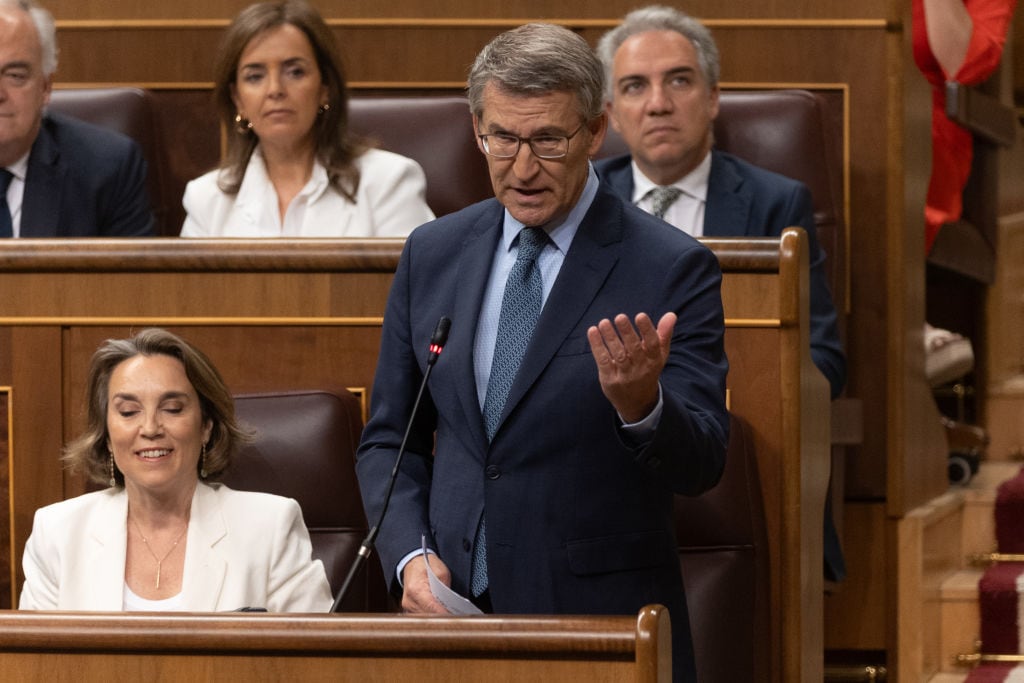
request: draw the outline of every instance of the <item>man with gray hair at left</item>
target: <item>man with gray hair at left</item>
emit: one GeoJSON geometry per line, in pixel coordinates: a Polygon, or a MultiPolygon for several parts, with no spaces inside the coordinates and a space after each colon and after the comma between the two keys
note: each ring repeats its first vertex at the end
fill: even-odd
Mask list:
{"type": "Polygon", "coordinates": [[[57,59],[56,32],[52,15],[32,0],[0,0],[0,237],[124,237],[153,235],[154,223],[146,188],[146,163],[137,144],[124,135],[45,110],[49,102],[57,59]]]}

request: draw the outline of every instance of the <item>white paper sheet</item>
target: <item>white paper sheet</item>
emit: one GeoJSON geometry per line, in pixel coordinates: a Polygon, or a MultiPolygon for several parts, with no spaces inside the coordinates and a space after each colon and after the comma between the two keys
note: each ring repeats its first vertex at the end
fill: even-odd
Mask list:
{"type": "MultiPolygon", "coordinates": [[[[484,613],[469,600],[462,596],[440,581],[433,572],[428,560],[426,563],[429,583],[433,595],[452,615],[478,615],[484,613]]],[[[421,536],[423,552],[425,556],[427,552],[425,536],[421,536]]]]}

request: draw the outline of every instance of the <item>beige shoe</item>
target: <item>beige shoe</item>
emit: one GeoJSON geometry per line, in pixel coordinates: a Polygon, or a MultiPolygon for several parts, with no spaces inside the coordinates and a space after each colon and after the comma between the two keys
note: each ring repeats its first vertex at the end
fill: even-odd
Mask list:
{"type": "Polygon", "coordinates": [[[962,377],[974,368],[974,355],[970,340],[960,335],[944,329],[932,327],[926,323],[924,332],[925,354],[925,373],[930,386],[937,387],[962,377]]]}

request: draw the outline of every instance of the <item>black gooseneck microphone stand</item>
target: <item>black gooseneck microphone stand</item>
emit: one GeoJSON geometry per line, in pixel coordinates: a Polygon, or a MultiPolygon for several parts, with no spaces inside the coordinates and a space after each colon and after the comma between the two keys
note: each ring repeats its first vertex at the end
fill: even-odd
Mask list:
{"type": "Polygon", "coordinates": [[[369,530],[359,549],[356,557],[329,612],[334,613],[338,611],[359,569],[370,556],[374,548],[375,541],[387,510],[405,450],[407,441],[432,369],[445,345],[450,330],[451,322],[448,317],[441,317],[431,337],[426,367],[392,471],[382,507],[375,523],[369,530]]]}

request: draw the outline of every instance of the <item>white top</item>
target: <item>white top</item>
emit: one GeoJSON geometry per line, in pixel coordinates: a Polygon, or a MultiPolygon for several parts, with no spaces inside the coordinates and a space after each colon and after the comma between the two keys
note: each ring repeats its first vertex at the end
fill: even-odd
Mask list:
{"type": "MultiPolygon", "coordinates": [[[[683,193],[668,208],[663,218],[667,222],[694,237],[703,236],[703,229],[708,185],[712,158],[709,152],[704,159],[695,169],[671,186],[680,189],[683,193]]],[[[632,165],[634,185],[634,194],[632,201],[640,208],[649,213],[652,213],[652,199],[646,196],[649,191],[658,186],[646,177],[633,159],[632,165]]]]}
{"type": "Polygon", "coordinates": [[[370,149],[355,160],[361,176],[354,204],[328,184],[326,169],[315,161],[311,178],[290,204],[282,223],[276,193],[269,179],[261,152],[258,146],[251,157],[237,195],[227,195],[217,187],[218,169],[187,183],[183,203],[187,215],[181,233],[183,237],[405,237],[416,227],[435,218],[425,201],[426,179],[421,167],[413,160],[387,151],[370,149]]]}
{"type": "Polygon", "coordinates": [[[142,597],[132,591],[126,582],[124,586],[123,605],[123,610],[127,612],[158,612],[185,611],[185,607],[181,592],[168,598],[159,600],[151,600],[142,597]]]}

